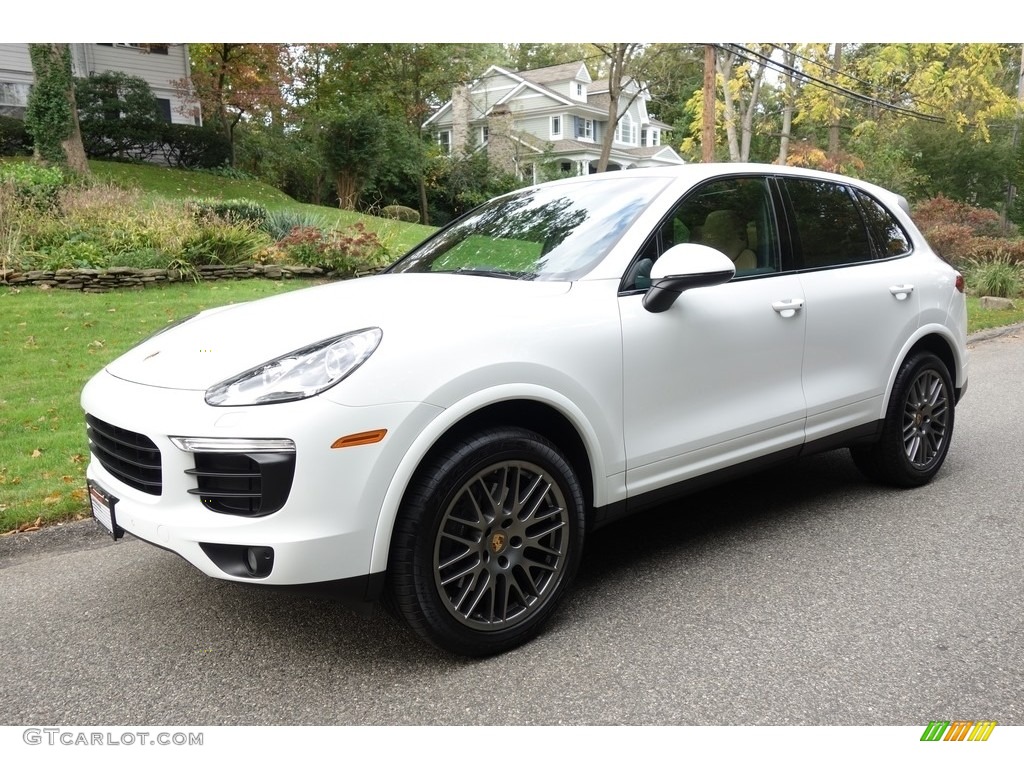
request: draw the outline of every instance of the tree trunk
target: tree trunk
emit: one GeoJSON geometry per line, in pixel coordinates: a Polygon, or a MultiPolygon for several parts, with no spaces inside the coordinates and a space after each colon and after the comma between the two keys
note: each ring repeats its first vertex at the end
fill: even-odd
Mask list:
{"type": "Polygon", "coordinates": [[[35,156],[46,161],[59,163],[75,174],[89,175],[89,168],[79,125],[72,73],[71,55],[69,43],[45,43],[41,44],[30,44],[29,49],[35,81],[29,100],[26,123],[33,136],[35,156]]]}
{"type": "MultiPolygon", "coordinates": [[[[829,134],[828,155],[833,162],[837,161],[840,148],[840,110],[839,96],[834,96],[834,104],[833,119],[829,129],[829,134]]],[[[838,77],[842,63],[842,50],[843,46],[840,42],[835,44],[833,63],[834,77],[838,77]]]]}
{"type": "Polygon", "coordinates": [[[788,149],[791,135],[795,96],[793,82],[792,68],[796,65],[796,53],[787,49],[783,56],[783,62],[786,67],[786,74],[784,80],[784,103],[779,155],[777,161],[778,165],[786,165],[788,160],[788,149]]]}
{"type": "Polygon", "coordinates": [[[714,45],[708,43],[705,47],[702,120],[702,136],[701,140],[702,156],[702,162],[709,163],[715,160],[715,125],[716,87],[715,83],[716,61],[716,54],[714,45]]]}
{"type": "Polygon", "coordinates": [[[359,188],[358,180],[350,174],[345,172],[339,172],[336,176],[336,190],[338,198],[338,204],[341,209],[354,211],[358,202],[359,188]]]}
{"type": "Polygon", "coordinates": [[[731,81],[734,55],[719,50],[716,54],[716,71],[722,79],[723,85],[724,120],[725,124],[729,151],[730,162],[738,162],[741,156],[736,126],[736,113],[734,97],[731,81]]]}

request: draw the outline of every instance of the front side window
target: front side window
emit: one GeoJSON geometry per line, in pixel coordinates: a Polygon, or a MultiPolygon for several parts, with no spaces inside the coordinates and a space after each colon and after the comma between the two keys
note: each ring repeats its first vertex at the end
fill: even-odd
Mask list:
{"type": "Polygon", "coordinates": [[[664,178],[622,179],[603,174],[571,183],[525,190],[485,203],[437,234],[392,267],[393,272],[442,272],[535,280],[573,280],[585,274],[601,261],[639,215],[664,188],[667,182],[664,178]]]}
{"type": "Polygon", "coordinates": [[[850,188],[836,182],[814,179],[787,178],[783,181],[790,203],[795,245],[803,268],[818,268],[860,263],[873,259],[874,253],[864,218],[850,188]]]}
{"type": "Polygon", "coordinates": [[[551,138],[560,138],[562,134],[561,121],[561,116],[551,116],[551,138]]]}
{"type": "Polygon", "coordinates": [[[758,177],[741,177],[713,181],[705,184],[687,194],[643,246],[623,283],[623,290],[635,290],[649,287],[650,266],[669,248],[684,243],[695,243],[714,248],[729,257],[735,265],[737,278],[776,273],[781,269],[778,231],[766,179],[758,177]]]}
{"type": "Polygon", "coordinates": [[[451,148],[451,132],[446,130],[444,131],[439,131],[437,135],[437,140],[442,149],[445,154],[450,154],[451,148]]]}

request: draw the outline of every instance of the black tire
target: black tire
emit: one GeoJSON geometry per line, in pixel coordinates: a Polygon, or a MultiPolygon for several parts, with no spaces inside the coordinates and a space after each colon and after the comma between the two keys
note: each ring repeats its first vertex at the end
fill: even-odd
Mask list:
{"type": "Polygon", "coordinates": [[[389,563],[389,601],[392,608],[419,637],[444,650],[466,656],[488,656],[514,648],[534,637],[562,599],[579,565],[583,547],[585,521],[582,489],[570,464],[550,441],[525,429],[506,427],[477,434],[448,445],[420,469],[407,491],[393,532],[389,563]]]}
{"type": "Polygon", "coordinates": [[[917,487],[928,483],[940,469],[946,457],[953,432],[955,412],[955,396],[950,373],[941,359],[930,352],[920,352],[909,357],[897,375],[879,441],[871,445],[851,448],[851,453],[857,467],[870,479],[903,488],[917,487]]]}

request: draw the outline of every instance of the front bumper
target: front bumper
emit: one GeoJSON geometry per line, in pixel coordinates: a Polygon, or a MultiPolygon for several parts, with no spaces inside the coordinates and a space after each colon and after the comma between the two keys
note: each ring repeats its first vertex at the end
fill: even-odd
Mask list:
{"type": "Polygon", "coordinates": [[[218,409],[205,404],[202,392],[143,386],[119,379],[104,371],[92,379],[81,394],[85,412],[110,424],[146,436],[159,449],[162,479],[158,494],[131,487],[109,471],[93,454],[87,469],[89,481],[116,496],[116,523],[130,534],[178,554],[211,577],[277,585],[295,585],[369,577],[371,552],[384,501],[397,467],[415,438],[441,410],[421,403],[398,403],[365,407],[347,407],[318,396],[293,403],[218,409]],[[278,510],[260,517],[212,511],[196,493],[195,456],[175,446],[170,437],[287,438],[295,444],[294,476],[285,502],[278,510]],[[330,446],[341,436],[385,428],[388,434],[378,443],[337,449],[330,446]],[[249,548],[269,548],[274,553],[269,573],[249,573],[242,560],[249,548]]]}

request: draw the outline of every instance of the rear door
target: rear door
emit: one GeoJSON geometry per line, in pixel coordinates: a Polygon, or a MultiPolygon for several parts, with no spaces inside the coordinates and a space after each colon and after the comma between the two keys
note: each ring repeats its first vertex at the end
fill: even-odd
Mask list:
{"type": "Polygon", "coordinates": [[[882,204],[858,189],[832,181],[806,178],[780,178],[801,285],[806,301],[806,340],[803,362],[803,389],[807,404],[807,442],[878,420],[888,379],[901,349],[919,323],[920,287],[916,280],[909,237],[882,204]]]}

